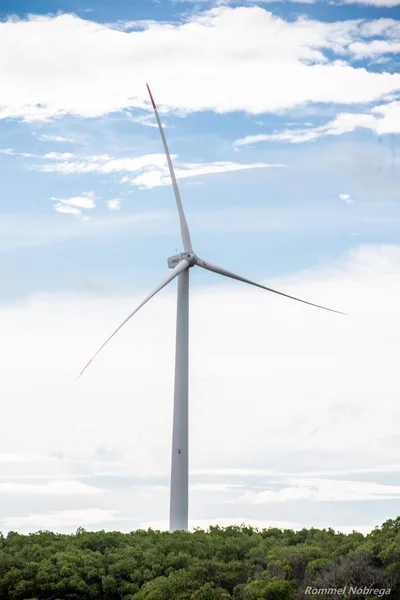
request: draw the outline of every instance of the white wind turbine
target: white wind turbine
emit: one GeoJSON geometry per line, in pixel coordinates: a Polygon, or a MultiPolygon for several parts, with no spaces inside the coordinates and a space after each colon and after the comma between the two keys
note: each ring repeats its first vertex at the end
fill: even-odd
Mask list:
{"type": "Polygon", "coordinates": [[[341,314],[346,314],[286,294],[249,280],[199,258],[193,251],[191,239],[166,139],[156,106],[148,84],[148,90],[160,132],[167,160],[178,210],[184,251],[168,259],[168,266],[171,270],[170,274],[157,286],[121,324],[104,343],[94,355],[81,372],[79,378],[93,360],[118,331],[152,298],[175,278],[178,277],[177,315],[173,423],[171,475],[170,500],[170,531],[188,529],[188,384],[189,349],[188,342],[189,318],[189,268],[198,266],[223,276],[249,284],[279,295],[328,311],[341,314]]]}

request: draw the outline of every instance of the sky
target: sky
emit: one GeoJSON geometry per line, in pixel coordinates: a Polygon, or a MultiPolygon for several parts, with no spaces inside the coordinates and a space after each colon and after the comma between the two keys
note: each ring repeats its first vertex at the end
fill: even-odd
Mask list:
{"type": "Polygon", "coordinates": [[[0,531],[107,529],[168,528],[176,300],[176,280],[147,304],[111,342],[80,380],[76,377],[102,341],[168,273],[167,258],[182,250],[177,212],[163,148],[145,86],[148,81],[157,102],[173,160],[196,254],[207,261],[281,291],[348,313],[347,317],[321,311],[195,268],[190,271],[190,527],[247,523],[259,527],[325,527],[366,532],[400,512],[400,416],[396,354],[400,332],[399,154],[400,112],[400,0],[338,0],[334,2],[159,0],[155,2],[42,0],[4,0],[0,12],[0,292],[2,434],[0,441],[0,531]]]}

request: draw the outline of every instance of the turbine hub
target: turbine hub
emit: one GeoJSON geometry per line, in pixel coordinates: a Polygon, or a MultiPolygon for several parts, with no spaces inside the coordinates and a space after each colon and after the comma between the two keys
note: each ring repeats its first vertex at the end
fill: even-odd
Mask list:
{"type": "Polygon", "coordinates": [[[196,255],[192,252],[182,252],[184,253],[180,253],[168,258],[168,266],[171,270],[173,268],[183,260],[185,260],[189,263],[189,267],[190,267],[194,266],[197,262],[198,259],[196,255]]]}

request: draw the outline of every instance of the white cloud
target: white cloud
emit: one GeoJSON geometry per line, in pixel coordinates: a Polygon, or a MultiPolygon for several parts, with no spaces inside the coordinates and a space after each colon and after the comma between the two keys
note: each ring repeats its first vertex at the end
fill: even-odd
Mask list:
{"type": "Polygon", "coordinates": [[[356,42],[350,45],[349,49],[354,56],[358,59],[373,58],[381,56],[392,53],[400,53],[400,42],[384,40],[374,40],[371,42],[356,42]]]}
{"type": "Polygon", "coordinates": [[[263,504],[287,502],[295,500],[297,501],[330,502],[356,502],[387,499],[399,499],[400,495],[400,486],[385,485],[374,482],[340,480],[332,479],[303,478],[302,477],[288,479],[289,487],[284,487],[278,490],[268,490],[253,492],[248,492],[229,501],[233,502],[263,504]]]}
{"type": "MultiPolygon", "coordinates": [[[[365,23],[359,20],[329,23],[302,19],[286,21],[257,6],[231,8],[222,5],[174,24],[151,22],[143,23],[140,29],[127,32],[69,14],[53,16],[30,16],[26,19],[13,19],[0,23],[0,55],[11,57],[0,69],[2,85],[2,104],[0,118],[19,117],[27,121],[44,120],[68,114],[95,117],[131,108],[150,109],[145,82],[154,83],[154,92],[162,113],[211,110],[221,112],[243,110],[255,114],[279,111],[312,102],[325,103],[356,104],[374,102],[400,90],[400,74],[370,72],[365,68],[354,68],[343,59],[351,54],[351,44],[364,41],[365,23]],[[24,53],[19,52],[23,43],[24,53]]],[[[385,40],[392,23],[386,23],[386,27],[381,27],[380,38],[385,40]]]]}
{"type": "Polygon", "coordinates": [[[260,134],[252,136],[248,136],[239,139],[234,142],[234,147],[238,147],[251,145],[267,141],[280,141],[294,143],[299,143],[313,141],[322,136],[331,135],[340,135],[351,132],[359,127],[363,127],[372,129],[377,121],[373,115],[352,113],[341,113],[332,121],[325,125],[314,128],[310,127],[303,129],[289,129],[281,132],[270,134],[260,134]]]}
{"type": "Polygon", "coordinates": [[[54,210],[57,212],[67,214],[76,215],[74,216],[79,216],[83,213],[77,208],[62,204],[63,203],[56,203],[54,206],[54,210]]]}
{"type": "Polygon", "coordinates": [[[38,135],[34,133],[35,137],[40,141],[46,142],[67,143],[72,143],[73,141],[72,139],[64,137],[64,136],[53,135],[43,134],[38,135]]]}
{"type": "Polygon", "coordinates": [[[16,151],[10,148],[6,148],[8,149],[0,149],[0,154],[14,156],[19,156],[33,158],[33,157],[37,158],[41,158],[40,155],[36,155],[31,153],[19,152],[16,151]]]}
{"type": "MultiPolygon", "coordinates": [[[[373,6],[381,8],[388,8],[395,7],[400,5],[400,0],[337,0],[336,4],[357,4],[365,6],[373,6]]],[[[233,0],[173,0],[176,2],[197,3],[195,4],[204,3],[211,3],[217,6],[233,3],[233,0]]],[[[255,3],[266,4],[272,4],[286,1],[284,0],[243,0],[242,4],[251,4],[255,3]]],[[[290,2],[305,4],[314,4],[318,0],[287,0],[290,2]]]]}
{"type": "Polygon", "coordinates": [[[90,527],[119,520],[119,511],[113,510],[104,510],[95,508],[93,509],[84,509],[57,511],[44,514],[31,514],[27,516],[7,517],[2,519],[8,528],[17,528],[29,526],[36,530],[41,529],[75,528],[82,527],[90,527]]]}
{"type": "MultiPolygon", "coordinates": [[[[257,481],[258,491],[277,491],[276,483],[302,492],[301,511],[298,502],[269,502],[268,517],[272,521],[336,527],[337,511],[324,497],[341,503],[340,524],[348,526],[370,526],[392,516],[393,505],[382,498],[397,497],[398,489],[386,474],[400,464],[397,345],[400,334],[400,308],[398,282],[400,275],[400,247],[368,246],[357,249],[336,264],[265,282],[275,288],[349,312],[349,317],[335,316],[193,268],[192,279],[207,281],[209,286],[193,289],[191,327],[190,465],[192,483],[232,483],[233,475],[211,477],[213,469],[275,470],[267,482],[262,473],[257,481]],[[370,469],[369,482],[345,482],[339,471],[370,469]],[[208,482],[203,475],[200,482],[192,479],[198,469],[211,472],[208,482]],[[310,474],[283,480],[279,474],[296,471],[310,474]]],[[[0,453],[30,454],[33,442],[38,456],[70,452],[73,438],[75,456],[89,457],[99,445],[106,444],[125,465],[102,484],[110,492],[96,497],[96,510],[119,511],[129,525],[133,516],[143,522],[167,520],[172,408],[176,294],[172,285],[139,312],[96,360],[82,379],[75,381],[80,369],[104,339],[147,293],[135,288],[125,295],[41,294],[0,307],[2,383],[8,394],[2,417],[7,423],[0,441],[0,453]],[[149,477],[165,491],[142,498],[135,493],[135,485],[149,477]]],[[[206,491],[194,487],[191,492],[191,516],[209,523],[221,513],[232,523],[236,517],[259,520],[263,506],[252,502],[226,504],[226,492],[214,487],[206,491]]],[[[37,496],[16,508],[12,502],[1,508],[9,526],[44,527],[57,528],[60,521],[50,514],[48,499],[37,496]]],[[[51,497],[51,510],[78,508],[64,496],[60,505],[51,497]]],[[[86,525],[75,516],[66,526],[86,525]]],[[[3,462],[0,470],[15,470],[17,466],[3,462]]],[[[246,493],[256,491],[242,479],[246,493]]],[[[47,473],[54,474],[54,464],[49,464],[47,473]]],[[[38,473],[30,462],[29,473],[38,473]]],[[[79,503],[93,501],[82,496],[79,503]]],[[[81,509],[95,506],[79,504],[81,509]]]]}
{"type": "Polygon", "coordinates": [[[378,106],[372,109],[372,113],[377,116],[375,124],[375,132],[379,135],[390,133],[400,133],[400,102],[392,102],[390,103],[378,106]]]}
{"type": "MultiPolygon", "coordinates": [[[[154,128],[158,128],[158,125],[153,113],[146,113],[141,115],[135,116],[128,112],[128,117],[130,121],[154,128]]],[[[163,130],[169,128],[168,124],[162,121],[163,130]]]]}
{"type": "Polygon", "coordinates": [[[232,483],[202,483],[198,483],[190,484],[190,491],[215,492],[222,492],[231,493],[233,489],[242,487],[242,484],[232,483]]]}
{"type": "Polygon", "coordinates": [[[88,192],[80,196],[73,197],[65,199],[54,197],[50,198],[57,203],[54,204],[54,210],[60,213],[69,214],[77,216],[82,216],[82,220],[87,220],[90,218],[86,215],[82,215],[82,209],[91,209],[95,207],[94,196],[94,192],[88,192]]]}
{"type": "Polygon", "coordinates": [[[65,153],[51,152],[46,154],[42,157],[45,159],[52,160],[58,160],[63,161],[68,160],[74,158],[74,155],[71,153],[65,153]]]}
{"type": "Polygon", "coordinates": [[[121,208],[121,200],[118,198],[114,198],[116,199],[111,199],[107,201],[107,205],[110,210],[120,210],[121,208]]]}
{"type": "Polygon", "coordinates": [[[370,113],[341,113],[335,119],[324,125],[317,127],[312,127],[301,129],[288,129],[281,132],[270,134],[261,134],[237,139],[234,143],[235,148],[256,144],[262,142],[273,142],[277,141],[295,143],[302,143],[312,141],[324,136],[337,136],[352,132],[360,128],[369,130],[379,135],[394,133],[400,133],[400,102],[394,101],[386,104],[374,107],[370,113]]]}
{"type": "MultiPolygon", "coordinates": [[[[206,475],[218,477],[220,479],[223,477],[252,477],[250,476],[262,477],[269,476],[274,479],[279,478],[298,477],[300,474],[293,471],[278,471],[273,468],[268,469],[245,467],[247,468],[211,468],[206,470],[202,469],[193,469],[192,474],[199,476],[204,476],[206,475]]],[[[384,465],[374,465],[370,467],[362,467],[350,468],[307,471],[301,470],[301,477],[325,477],[334,478],[352,475],[366,474],[393,473],[400,473],[400,464],[386,464],[384,465]]]]}
{"type": "MultiPolygon", "coordinates": [[[[177,168],[174,168],[176,176],[178,180],[205,175],[239,171],[257,168],[263,168],[282,167],[285,165],[273,165],[264,163],[242,164],[234,162],[213,162],[215,163],[193,164],[187,164],[177,165],[177,168]]],[[[170,185],[170,178],[167,165],[165,163],[164,168],[150,169],[133,178],[126,176],[122,178],[121,182],[129,182],[143,189],[150,189],[161,186],[170,185]]]]}
{"type": "MultiPolygon", "coordinates": [[[[61,154],[55,156],[45,155],[44,158],[56,160],[57,162],[40,165],[35,165],[34,168],[43,172],[57,172],[65,174],[84,173],[99,173],[108,174],[122,172],[133,172],[154,168],[161,169],[167,166],[165,154],[158,153],[144,155],[132,158],[113,158],[107,155],[96,155],[92,156],[78,157],[71,155],[63,159],[61,154]]],[[[171,155],[172,160],[176,158],[176,155],[171,155]]]]}
{"type": "MultiPolygon", "coordinates": [[[[138,173],[133,177],[125,176],[121,179],[122,183],[130,183],[144,189],[150,189],[161,186],[170,185],[170,178],[167,161],[165,155],[161,154],[149,154],[133,158],[113,158],[107,155],[99,156],[92,156],[80,158],[75,157],[75,160],[63,159],[61,155],[53,156],[45,155],[46,160],[52,158],[56,161],[40,165],[35,165],[31,168],[47,173],[56,172],[64,174],[85,173],[99,173],[108,174],[122,172],[138,173]]],[[[172,155],[176,177],[182,179],[197,177],[204,175],[231,172],[259,168],[280,168],[286,165],[276,164],[258,163],[244,164],[236,162],[223,162],[219,161],[199,164],[193,163],[181,163],[175,160],[178,155],[172,155]]]]}
{"type": "Polygon", "coordinates": [[[339,194],[339,198],[349,204],[352,204],[354,202],[350,195],[342,193],[343,194],[339,194]]]}
{"type": "Polygon", "coordinates": [[[54,463],[60,465],[60,463],[73,464],[79,464],[101,466],[107,465],[120,466],[126,464],[122,462],[97,458],[95,459],[89,459],[75,456],[70,453],[66,455],[64,454],[48,455],[38,454],[36,455],[31,453],[27,454],[15,453],[0,453],[0,463],[24,463],[28,462],[43,463],[54,463]]]}
{"type": "Polygon", "coordinates": [[[88,496],[103,494],[105,490],[91,486],[78,481],[56,481],[41,484],[37,484],[13,482],[6,482],[0,483],[0,493],[5,494],[23,496],[39,495],[40,496],[44,495],[57,496],[79,496],[83,495],[88,496]]]}
{"type": "Polygon", "coordinates": [[[82,196],[78,196],[65,199],[58,198],[53,196],[51,199],[58,202],[63,206],[80,208],[85,209],[91,209],[95,207],[94,196],[94,192],[85,192],[82,196]]]}
{"type": "Polygon", "coordinates": [[[377,7],[386,8],[395,7],[400,5],[400,0],[341,0],[341,4],[358,4],[366,6],[373,6],[377,7]]]}

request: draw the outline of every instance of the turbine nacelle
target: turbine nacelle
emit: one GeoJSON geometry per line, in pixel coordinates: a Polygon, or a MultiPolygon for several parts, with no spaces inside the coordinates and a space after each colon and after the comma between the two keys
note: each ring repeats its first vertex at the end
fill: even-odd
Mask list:
{"type": "Polygon", "coordinates": [[[183,252],[168,258],[168,267],[171,269],[175,268],[183,259],[188,263],[189,267],[192,267],[198,263],[198,257],[192,252],[183,252]]]}

